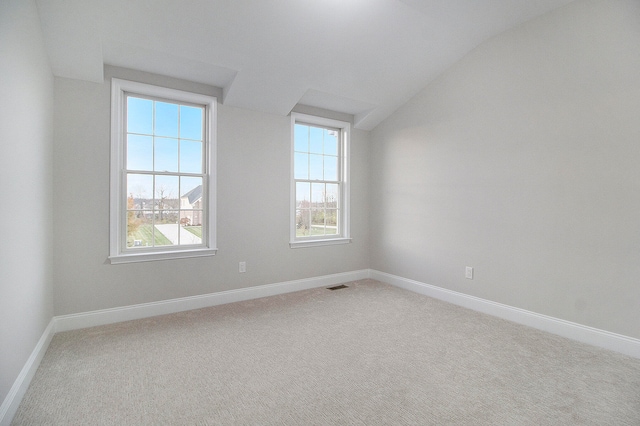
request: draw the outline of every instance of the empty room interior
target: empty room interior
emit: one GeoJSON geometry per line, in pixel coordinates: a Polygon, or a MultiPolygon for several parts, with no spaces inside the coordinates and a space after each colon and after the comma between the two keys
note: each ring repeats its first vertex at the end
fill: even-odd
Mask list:
{"type": "Polygon", "coordinates": [[[636,0],[325,0],[239,1],[3,0],[0,6],[0,194],[9,204],[0,214],[0,424],[640,424],[640,2],[636,0]]]}

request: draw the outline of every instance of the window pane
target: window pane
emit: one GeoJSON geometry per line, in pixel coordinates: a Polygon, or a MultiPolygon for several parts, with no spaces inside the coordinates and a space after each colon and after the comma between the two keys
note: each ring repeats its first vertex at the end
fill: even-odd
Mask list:
{"type": "Polygon", "coordinates": [[[203,142],[180,140],[180,171],[183,173],[202,173],[202,148],[203,142]]]}
{"type": "Polygon", "coordinates": [[[157,218],[161,213],[156,213],[156,219],[154,233],[154,244],[157,246],[178,245],[179,226],[177,222],[177,212],[173,211],[165,212],[165,219],[159,221],[157,218]],[[175,216],[175,220],[170,220],[175,216]]]}
{"type": "Polygon", "coordinates": [[[154,170],[162,172],[178,172],[178,141],[175,139],[159,138],[155,138],[154,161],[154,170]]]}
{"type": "Polygon", "coordinates": [[[203,179],[198,177],[186,177],[184,176],[180,178],[180,209],[201,209],[203,206],[203,179]]]}
{"type": "Polygon", "coordinates": [[[311,209],[311,228],[310,235],[324,235],[324,209],[311,209]]]}
{"type": "Polygon", "coordinates": [[[338,181],[338,157],[330,156],[324,156],[324,179],[331,181],[338,181]]]}
{"type": "Polygon", "coordinates": [[[309,179],[309,155],[301,153],[295,153],[294,162],[294,179],[309,179]]]}
{"type": "Polygon", "coordinates": [[[159,102],[155,102],[155,124],[154,135],[159,136],[178,137],[178,105],[169,103],[159,102]]]}
{"type": "Polygon", "coordinates": [[[325,212],[325,218],[326,222],[325,233],[332,235],[338,234],[338,211],[335,209],[327,209],[325,212]]]}
{"type": "Polygon", "coordinates": [[[159,220],[162,221],[166,219],[163,212],[164,210],[177,209],[179,204],[178,201],[178,176],[155,176],[155,209],[160,212],[159,220]]]}
{"type": "Polygon", "coordinates": [[[339,207],[338,203],[339,199],[339,184],[326,184],[325,202],[327,208],[337,208],[339,207]]]}
{"type": "Polygon", "coordinates": [[[325,184],[321,183],[312,183],[312,192],[311,201],[312,207],[320,208],[324,208],[324,204],[325,184]]]}
{"type": "Polygon", "coordinates": [[[198,245],[202,243],[202,238],[188,230],[192,230],[199,229],[201,232],[201,227],[189,227],[188,229],[184,228],[180,228],[181,232],[180,245],[198,245]]]}
{"type": "Polygon", "coordinates": [[[310,184],[306,182],[296,182],[296,207],[301,208],[310,208],[310,184]]]}
{"type": "Polygon", "coordinates": [[[180,211],[181,218],[180,221],[180,245],[202,244],[202,240],[201,211],[196,210],[194,211],[180,211]]]}
{"type": "Polygon", "coordinates": [[[180,138],[187,139],[191,139],[201,141],[202,139],[203,120],[202,119],[204,110],[202,108],[192,107],[182,105],[180,108],[180,138]]]}
{"type": "Polygon", "coordinates": [[[130,133],[152,134],[153,114],[153,101],[129,96],[127,99],[127,132],[130,133]]]}
{"type": "Polygon", "coordinates": [[[309,160],[309,179],[314,180],[323,180],[323,155],[315,155],[311,154],[309,160]]]}
{"type": "Polygon", "coordinates": [[[182,210],[180,213],[180,222],[181,226],[189,228],[189,231],[202,238],[202,224],[203,210],[182,210]]]}
{"type": "Polygon", "coordinates": [[[151,136],[131,135],[127,135],[127,163],[126,168],[130,170],[136,170],[153,171],[153,142],[151,136]]]}
{"type": "Polygon", "coordinates": [[[294,150],[302,152],[308,152],[309,148],[309,127],[304,125],[296,124],[294,127],[294,150]]]}
{"type": "Polygon", "coordinates": [[[180,180],[181,188],[181,196],[185,195],[187,192],[191,191],[197,187],[202,187],[203,183],[203,178],[200,177],[182,176],[180,180]]]}
{"type": "Polygon", "coordinates": [[[148,247],[153,245],[153,232],[152,217],[149,212],[141,211],[127,211],[127,247],[132,248],[139,248],[148,247]]]}
{"type": "Polygon", "coordinates": [[[325,131],[324,146],[324,154],[329,155],[338,156],[338,131],[326,129],[325,131]]]}
{"type": "Polygon", "coordinates": [[[133,174],[127,173],[127,192],[128,204],[133,200],[133,206],[127,206],[128,209],[153,209],[153,175],[133,174]]]}
{"type": "Polygon", "coordinates": [[[308,236],[310,227],[310,210],[306,209],[301,210],[296,210],[296,236],[300,237],[301,236],[308,236]]]}
{"type": "Polygon", "coordinates": [[[323,154],[323,139],[324,129],[319,128],[315,127],[310,127],[310,140],[309,151],[312,153],[323,154]]]}

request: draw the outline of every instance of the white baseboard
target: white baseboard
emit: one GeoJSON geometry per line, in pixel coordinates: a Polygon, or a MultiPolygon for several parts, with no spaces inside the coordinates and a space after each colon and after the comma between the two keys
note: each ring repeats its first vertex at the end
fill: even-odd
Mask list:
{"type": "Polygon", "coordinates": [[[55,321],[53,318],[49,323],[24,366],[19,374],[0,407],[0,426],[9,426],[26,392],[55,333],[55,321]]]}
{"type": "Polygon", "coordinates": [[[397,276],[377,271],[371,269],[370,278],[421,294],[477,311],[577,341],[621,353],[636,358],[640,358],[640,340],[556,318],[487,300],[397,276]]]}
{"type": "Polygon", "coordinates": [[[65,331],[173,313],[271,296],[369,278],[384,282],[411,291],[484,313],[585,343],[625,354],[640,359],[640,340],[509,306],[378,271],[366,269],[355,271],[265,285],[177,299],[54,317],[50,322],[5,399],[0,407],[0,426],[9,426],[46,351],[55,333],[65,331]]]}
{"type": "Polygon", "coordinates": [[[229,303],[254,299],[314,288],[338,284],[345,282],[369,278],[369,269],[297,280],[213,293],[209,294],[134,305],[55,317],[55,331],[60,332],[138,319],[208,307],[229,303]]]}

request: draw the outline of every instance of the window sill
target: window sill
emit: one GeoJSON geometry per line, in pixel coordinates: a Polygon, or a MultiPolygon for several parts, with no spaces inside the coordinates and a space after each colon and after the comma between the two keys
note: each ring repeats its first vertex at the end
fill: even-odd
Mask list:
{"type": "Polygon", "coordinates": [[[111,264],[134,263],[163,260],[182,259],[187,258],[211,256],[215,255],[217,253],[217,249],[211,249],[207,248],[205,249],[184,250],[178,251],[157,252],[149,253],[150,252],[142,253],[128,253],[108,257],[111,264]]]}
{"type": "Polygon", "coordinates": [[[290,248],[294,249],[295,248],[305,248],[310,247],[323,246],[343,244],[348,244],[352,242],[352,238],[331,238],[333,239],[309,240],[304,240],[294,241],[290,242],[290,248]]]}

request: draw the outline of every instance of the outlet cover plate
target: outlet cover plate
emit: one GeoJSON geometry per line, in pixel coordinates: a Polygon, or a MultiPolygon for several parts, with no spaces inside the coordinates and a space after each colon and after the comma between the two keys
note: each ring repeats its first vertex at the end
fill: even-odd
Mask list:
{"type": "Polygon", "coordinates": [[[468,267],[468,265],[465,269],[465,278],[469,279],[473,279],[473,267],[468,267]]]}

